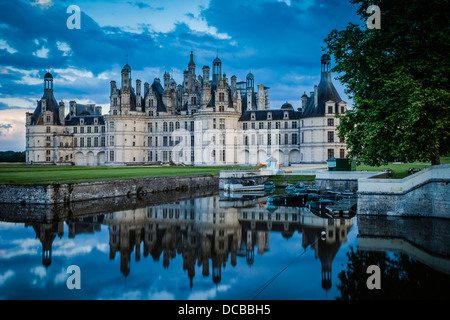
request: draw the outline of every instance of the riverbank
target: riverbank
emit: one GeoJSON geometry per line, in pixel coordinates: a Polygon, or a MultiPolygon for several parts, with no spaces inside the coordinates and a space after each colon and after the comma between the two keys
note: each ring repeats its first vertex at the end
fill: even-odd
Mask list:
{"type": "Polygon", "coordinates": [[[77,182],[73,183],[59,183],[47,184],[25,185],[0,184],[0,203],[39,204],[52,204],[69,203],[79,201],[86,201],[114,197],[133,196],[144,197],[148,194],[175,190],[189,193],[194,190],[201,188],[209,187],[218,189],[219,179],[215,174],[197,174],[199,175],[181,176],[150,177],[144,178],[77,182]]]}

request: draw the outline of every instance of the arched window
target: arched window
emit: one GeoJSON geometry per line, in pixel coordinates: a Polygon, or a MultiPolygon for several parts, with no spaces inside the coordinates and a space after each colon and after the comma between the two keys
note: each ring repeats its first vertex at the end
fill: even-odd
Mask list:
{"type": "Polygon", "coordinates": [[[168,131],[167,128],[168,130],[167,123],[168,122],[163,122],[163,132],[167,132],[168,131]]]}

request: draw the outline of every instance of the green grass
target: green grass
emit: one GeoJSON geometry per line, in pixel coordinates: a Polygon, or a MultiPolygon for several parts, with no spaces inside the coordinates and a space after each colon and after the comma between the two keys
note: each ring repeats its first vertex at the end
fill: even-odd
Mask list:
{"type": "MultiPolygon", "coordinates": [[[[0,164],[0,184],[43,184],[66,183],[100,180],[131,179],[150,177],[178,176],[185,175],[208,174],[218,175],[221,170],[237,168],[229,166],[203,166],[183,167],[167,166],[145,167],[110,167],[66,166],[33,166],[22,164],[0,164]]],[[[242,169],[244,167],[237,167],[242,169]]]]}
{"type": "Polygon", "coordinates": [[[305,181],[314,181],[315,179],[315,175],[286,175],[284,176],[274,176],[270,177],[268,181],[275,182],[273,183],[277,186],[286,186],[289,184],[294,184],[298,182],[305,181]]]}
{"type": "MultiPolygon", "coordinates": [[[[389,168],[393,170],[393,177],[391,178],[397,179],[401,179],[409,175],[407,170],[410,168],[418,168],[421,170],[431,166],[431,163],[427,162],[428,163],[404,163],[400,164],[390,163],[387,165],[379,166],[379,167],[364,165],[358,165],[356,169],[358,171],[366,170],[369,171],[381,171],[386,168],[389,168]]],[[[441,164],[450,164],[450,156],[448,157],[440,157],[441,164]]]]}
{"type": "MultiPolygon", "coordinates": [[[[234,169],[255,168],[253,167],[211,166],[197,166],[187,167],[167,166],[145,167],[109,167],[65,166],[33,166],[17,163],[0,163],[0,184],[42,184],[65,183],[100,180],[129,179],[152,177],[205,174],[219,174],[221,170],[234,169]]],[[[357,170],[381,171],[385,168],[391,168],[394,172],[394,178],[402,178],[408,175],[407,170],[411,167],[423,169],[430,166],[430,163],[419,163],[397,164],[391,163],[385,166],[375,167],[363,165],[357,166],[357,170]]],[[[293,175],[289,176],[273,176],[270,180],[279,185],[292,184],[298,181],[315,181],[315,175],[293,175]]],[[[441,164],[450,164],[450,157],[441,157],[441,164]]]]}

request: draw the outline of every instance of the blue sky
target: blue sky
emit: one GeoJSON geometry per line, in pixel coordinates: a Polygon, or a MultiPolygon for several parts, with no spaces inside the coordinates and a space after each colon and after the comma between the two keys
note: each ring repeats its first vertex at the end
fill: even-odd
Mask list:
{"type": "MultiPolygon", "coordinates": [[[[141,1],[125,0],[118,1],[32,0],[0,0],[0,150],[25,151],[25,112],[34,110],[37,100],[41,98],[43,91],[43,76],[49,68],[54,77],[54,93],[57,101],[63,100],[67,105],[70,100],[101,105],[105,114],[109,109],[109,82],[113,80],[120,81],[120,72],[127,59],[132,69],[132,78],[151,83],[155,77],[162,78],[165,71],[169,71],[177,82],[181,82],[183,72],[187,67],[190,51],[194,51],[194,60],[199,74],[203,65],[210,65],[218,52],[222,62],[222,71],[229,77],[236,75],[242,81],[250,70],[255,75],[255,84],[261,83],[271,88],[271,108],[278,109],[286,100],[300,108],[300,98],[305,90],[308,94],[320,79],[320,57],[323,53],[324,39],[332,29],[343,29],[349,22],[360,23],[355,6],[343,0],[194,0],[141,1]],[[81,11],[80,29],[68,29],[66,23],[71,14],[66,11],[71,4],[77,5],[81,11]]],[[[344,93],[344,86],[333,80],[343,99],[351,103],[344,93]]]]}

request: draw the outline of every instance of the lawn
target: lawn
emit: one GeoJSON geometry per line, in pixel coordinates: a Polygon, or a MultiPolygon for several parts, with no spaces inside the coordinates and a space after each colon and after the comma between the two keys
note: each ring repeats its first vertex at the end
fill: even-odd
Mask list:
{"type": "MultiPolygon", "coordinates": [[[[388,163],[390,164],[377,167],[365,165],[358,165],[356,169],[357,171],[361,171],[365,170],[370,171],[381,171],[386,168],[390,168],[393,172],[393,179],[401,179],[409,175],[407,170],[410,168],[417,168],[421,170],[431,166],[431,163],[388,163]]],[[[440,157],[441,164],[450,164],[450,156],[446,157],[440,157]]]]}
{"type": "MultiPolygon", "coordinates": [[[[41,184],[66,183],[98,180],[131,179],[149,177],[155,177],[204,174],[219,174],[221,170],[234,169],[254,168],[255,167],[229,166],[190,166],[186,167],[178,166],[166,166],[112,167],[65,166],[33,166],[17,163],[0,163],[0,184],[41,184]]],[[[430,163],[415,163],[399,164],[389,163],[388,165],[377,167],[362,165],[357,166],[357,170],[381,171],[385,168],[389,168],[393,170],[394,174],[394,178],[402,178],[408,175],[407,170],[412,167],[423,169],[430,166],[430,163]]],[[[277,184],[285,184],[294,183],[298,181],[307,181],[314,180],[316,176],[290,176],[287,180],[283,177],[273,177],[273,179],[282,179],[282,181],[273,181],[277,184]]],[[[441,157],[441,164],[450,164],[450,157],[441,157]]]]}
{"type": "Polygon", "coordinates": [[[290,184],[294,184],[298,182],[310,181],[314,181],[315,179],[315,175],[288,175],[284,176],[278,175],[274,175],[276,176],[271,176],[268,181],[269,181],[273,182],[276,186],[281,187],[282,187],[286,186],[290,184]]]}
{"type": "Polygon", "coordinates": [[[166,166],[132,167],[99,167],[77,166],[33,166],[22,164],[0,164],[0,184],[42,184],[65,183],[98,180],[129,179],[149,177],[175,176],[182,175],[211,174],[217,175],[221,170],[237,168],[229,166],[198,166],[190,167],[166,166]]]}

